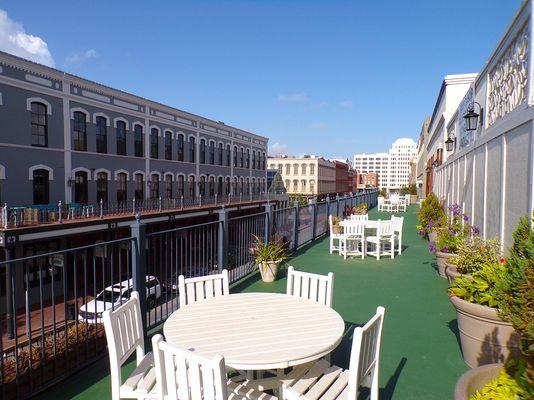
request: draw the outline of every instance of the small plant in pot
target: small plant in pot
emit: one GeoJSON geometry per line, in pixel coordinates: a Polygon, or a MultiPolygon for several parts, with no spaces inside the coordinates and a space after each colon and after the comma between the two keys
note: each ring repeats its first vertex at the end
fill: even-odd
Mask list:
{"type": "Polygon", "coordinates": [[[439,202],[437,197],[434,193],[430,193],[422,203],[419,213],[419,219],[420,223],[417,227],[419,233],[422,237],[430,239],[430,241],[436,241],[436,235],[435,230],[446,225],[447,218],[442,206],[439,202]]]}
{"type": "MultiPolygon", "coordinates": [[[[445,264],[446,266],[445,273],[451,285],[457,277],[465,274],[469,275],[478,270],[484,265],[492,263],[498,263],[502,256],[499,242],[495,240],[486,240],[478,236],[474,235],[467,238],[459,244],[456,252],[457,255],[447,260],[445,264]]],[[[473,228],[472,230],[476,232],[473,228]]]]}
{"type": "Polygon", "coordinates": [[[339,234],[343,233],[343,230],[341,225],[340,224],[340,218],[337,216],[333,216],[332,219],[332,233],[335,234],[339,234]]]}
{"type": "Polygon", "coordinates": [[[253,234],[254,242],[255,242],[254,249],[255,264],[260,271],[263,282],[272,282],[276,280],[281,265],[288,257],[288,253],[286,244],[280,241],[271,241],[267,243],[253,234]]]}
{"type": "Polygon", "coordinates": [[[367,214],[368,210],[367,205],[366,203],[361,203],[360,205],[356,207],[357,206],[352,207],[352,214],[355,215],[363,215],[367,214]]]}

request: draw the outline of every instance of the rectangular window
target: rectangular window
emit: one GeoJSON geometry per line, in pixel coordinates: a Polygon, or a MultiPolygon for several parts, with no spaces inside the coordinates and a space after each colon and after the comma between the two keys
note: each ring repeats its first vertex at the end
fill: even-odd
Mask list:
{"type": "Polygon", "coordinates": [[[166,132],[165,135],[165,159],[168,160],[172,160],[172,135],[170,132],[166,132]]]}
{"type": "Polygon", "coordinates": [[[126,123],[123,121],[117,121],[116,130],[116,139],[117,155],[126,155],[126,123]]]}
{"type": "Polygon", "coordinates": [[[173,195],[172,184],[172,175],[166,175],[165,178],[165,198],[168,199],[172,199],[173,195]]]}
{"type": "Polygon", "coordinates": [[[86,115],[81,112],[74,112],[74,124],[73,128],[74,132],[73,139],[73,149],[79,151],[87,151],[86,128],[86,115]]]}
{"type": "Polygon", "coordinates": [[[195,139],[192,135],[189,139],[189,162],[195,163],[195,139]]]}
{"type": "Polygon", "coordinates": [[[184,161],[184,136],[181,134],[179,134],[177,138],[177,157],[178,161],[184,161]]]}
{"type": "Polygon", "coordinates": [[[159,156],[159,132],[157,129],[153,128],[151,131],[150,140],[150,154],[151,158],[157,159],[159,156]]]}
{"type": "Polygon", "coordinates": [[[209,161],[211,165],[214,165],[215,163],[215,147],[214,142],[210,142],[209,149],[209,161]]]}
{"type": "Polygon", "coordinates": [[[107,153],[107,120],[103,117],[96,117],[96,151],[99,153],[107,153]]]}
{"type": "Polygon", "coordinates": [[[44,147],[48,147],[47,116],[47,109],[45,105],[41,103],[33,102],[35,103],[31,103],[31,126],[32,142],[32,146],[44,147]]]}
{"type": "Polygon", "coordinates": [[[142,126],[138,125],[135,125],[134,130],[134,155],[137,157],[143,157],[143,130],[142,126]]]}

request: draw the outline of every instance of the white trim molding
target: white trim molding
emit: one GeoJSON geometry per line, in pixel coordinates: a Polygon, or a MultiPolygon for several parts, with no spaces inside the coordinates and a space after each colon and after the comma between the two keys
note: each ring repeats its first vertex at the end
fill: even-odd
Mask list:
{"type": "MultiPolygon", "coordinates": [[[[182,176],[184,179],[185,182],[187,176],[183,173],[177,173],[176,176],[176,181],[178,181],[180,176],[182,176]]],[[[193,174],[190,175],[194,176],[193,174]]]]}
{"type": "Polygon", "coordinates": [[[54,180],[53,174],[53,170],[52,168],[42,164],[37,164],[39,165],[36,165],[29,167],[29,180],[33,180],[33,172],[40,169],[47,170],[49,173],[49,180],[54,180]]]}
{"type": "Polygon", "coordinates": [[[5,166],[4,166],[0,164],[0,179],[6,179],[6,171],[5,166]]]}
{"type": "Polygon", "coordinates": [[[150,178],[155,174],[158,175],[160,180],[161,180],[162,176],[162,173],[159,171],[153,170],[155,171],[151,171],[149,174],[150,178]]]}
{"type": "Polygon", "coordinates": [[[175,133],[170,129],[167,128],[163,130],[162,138],[163,137],[164,139],[167,132],[171,134],[171,140],[174,140],[175,133]]]}
{"type": "Polygon", "coordinates": [[[106,180],[111,181],[111,175],[112,177],[111,171],[108,170],[104,168],[99,168],[94,171],[94,178],[93,178],[96,182],[97,178],[97,174],[102,172],[106,173],[108,178],[108,179],[106,180]]]}
{"type": "Polygon", "coordinates": [[[70,119],[73,120],[74,118],[74,113],[76,112],[80,112],[86,115],[86,122],[90,121],[90,113],[86,110],[80,107],[74,107],[70,109],[70,119]]]}
{"type": "Polygon", "coordinates": [[[137,170],[132,173],[132,181],[135,181],[135,176],[139,174],[141,174],[143,177],[143,181],[147,180],[146,179],[146,176],[145,171],[139,170],[137,170]]]}
{"type": "Polygon", "coordinates": [[[170,180],[174,181],[175,180],[174,178],[174,174],[171,172],[165,172],[163,175],[163,177],[164,181],[166,176],[171,176],[172,179],[170,180]]]}
{"type": "Polygon", "coordinates": [[[156,129],[158,132],[158,137],[161,137],[162,135],[162,129],[159,127],[155,125],[150,125],[149,128],[149,132],[150,136],[152,133],[152,129],[156,129]]]}
{"type": "Polygon", "coordinates": [[[118,175],[120,173],[125,173],[126,175],[126,180],[128,180],[130,179],[130,175],[128,171],[124,169],[121,169],[114,171],[114,180],[117,181],[118,175]]]}
{"type": "Polygon", "coordinates": [[[105,118],[107,122],[106,123],[107,126],[110,127],[110,120],[111,120],[109,116],[104,113],[100,112],[98,112],[93,114],[92,119],[93,124],[96,124],[96,119],[97,117],[101,117],[105,118]]]}
{"type": "Polygon", "coordinates": [[[129,126],[130,126],[129,122],[126,118],[122,117],[115,117],[113,120],[113,124],[116,129],[117,125],[117,122],[120,121],[124,122],[126,125],[126,130],[129,130],[129,126]]]}
{"type": "Polygon", "coordinates": [[[46,100],[40,97],[29,97],[31,98],[27,98],[26,103],[27,101],[27,111],[31,111],[31,103],[36,102],[41,103],[46,105],[47,109],[47,113],[48,115],[52,115],[52,107],[50,103],[46,100]]]}
{"type": "Polygon", "coordinates": [[[74,179],[77,172],[86,172],[88,180],[92,180],[92,174],[90,169],[83,167],[77,167],[71,170],[71,179],[74,179]]]}
{"type": "Polygon", "coordinates": [[[134,130],[136,125],[140,125],[142,127],[143,131],[143,133],[146,133],[145,124],[142,122],[138,120],[134,121],[131,125],[132,127],[132,131],[134,130]]]}

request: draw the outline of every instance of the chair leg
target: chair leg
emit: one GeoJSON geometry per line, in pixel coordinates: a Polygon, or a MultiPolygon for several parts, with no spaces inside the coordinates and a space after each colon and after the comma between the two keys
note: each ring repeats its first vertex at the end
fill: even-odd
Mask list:
{"type": "Polygon", "coordinates": [[[379,400],[378,370],[379,369],[375,366],[373,371],[372,374],[370,392],[370,400],[379,400]]]}
{"type": "Polygon", "coordinates": [[[399,251],[398,249],[399,255],[402,254],[402,235],[399,235],[399,251]]]}
{"type": "Polygon", "coordinates": [[[395,249],[395,245],[393,237],[390,241],[390,247],[391,259],[395,258],[394,257],[395,249]]]}

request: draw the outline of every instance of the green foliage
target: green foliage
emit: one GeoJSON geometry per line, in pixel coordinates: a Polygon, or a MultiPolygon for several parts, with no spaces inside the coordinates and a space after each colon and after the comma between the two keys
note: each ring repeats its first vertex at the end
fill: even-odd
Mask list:
{"type": "Polygon", "coordinates": [[[533,232],[530,218],[525,217],[520,220],[517,228],[513,235],[514,241],[510,251],[510,255],[506,261],[506,270],[498,287],[499,316],[511,323],[520,336],[521,340],[521,349],[527,363],[529,380],[534,386],[534,232],[533,232]]]}
{"type": "Polygon", "coordinates": [[[387,198],[387,193],[385,189],[386,188],[382,188],[381,190],[380,188],[379,196],[383,196],[381,197],[387,198]]]}
{"type": "Polygon", "coordinates": [[[466,301],[477,304],[492,307],[497,307],[497,285],[502,280],[505,270],[504,265],[497,263],[491,263],[482,266],[470,276],[461,276],[456,279],[453,284],[448,290],[449,295],[458,297],[466,301]]]}
{"type": "Polygon", "coordinates": [[[352,214],[356,214],[360,215],[362,214],[366,214],[368,210],[367,205],[366,203],[361,203],[360,205],[356,207],[357,206],[352,207],[352,211],[351,209],[352,214]]]}
{"type": "Polygon", "coordinates": [[[427,234],[429,233],[431,229],[445,226],[446,222],[446,216],[442,206],[439,202],[437,197],[432,191],[422,203],[421,209],[419,213],[419,217],[420,225],[427,234]]]}
{"type": "Polygon", "coordinates": [[[260,238],[254,235],[253,236],[254,240],[253,253],[255,257],[256,265],[260,264],[264,262],[283,261],[287,259],[289,255],[286,249],[285,244],[280,241],[276,241],[274,240],[266,243],[260,238]]]}
{"type": "Polygon", "coordinates": [[[417,187],[415,183],[413,183],[409,185],[401,188],[400,193],[402,195],[408,195],[406,194],[413,195],[417,195],[417,187]]]}
{"type": "Polygon", "coordinates": [[[302,195],[298,194],[300,195],[291,195],[289,201],[291,206],[292,206],[297,202],[299,206],[304,206],[308,205],[308,199],[306,196],[302,195]]]}
{"type": "Polygon", "coordinates": [[[458,273],[467,274],[471,274],[481,268],[482,266],[493,263],[498,263],[501,256],[500,246],[498,241],[494,240],[485,240],[477,236],[462,241],[458,246],[456,253],[458,256],[451,259],[448,261],[457,266],[458,273]]]}
{"type": "Polygon", "coordinates": [[[515,360],[511,360],[500,370],[498,377],[490,381],[480,390],[470,396],[469,400],[515,400],[532,399],[534,395],[533,385],[529,385],[526,379],[526,366],[524,362],[515,360]]]}

